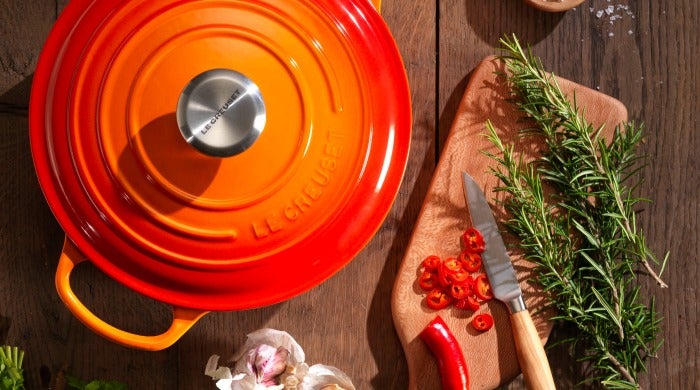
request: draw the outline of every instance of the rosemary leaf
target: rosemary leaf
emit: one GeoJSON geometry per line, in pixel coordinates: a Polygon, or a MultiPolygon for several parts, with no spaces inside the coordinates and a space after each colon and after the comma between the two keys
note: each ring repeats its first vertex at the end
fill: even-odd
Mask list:
{"type": "MultiPolygon", "coordinates": [[[[570,100],[561,90],[554,76],[544,70],[541,60],[522,48],[517,38],[502,38],[506,68],[505,78],[518,108],[534,125],[522,131],[523,137],[540,137],[546,146],[541,157],[527,164],[517,156],[513,145],[504,144],[491,122],[486,122],[487,136],[499,153],[485,153],[497,163],[492,172],[502,183],[496,190],[507,195],[501,203],[511,218],[504,224],[519,240],[519,248],[536,267],[538,281],[551,298],[550,304],[558,311],[553,320],[571,323],[581,336],[567,342],[583,346],[585,354],[576,358],[593,369],[585,383],[595,382],[611,389],[637,389],[637,374],[646,371],[645,362],[656,353],[662,342],[657,338],[662,320],[654,310],[653,297],[646,304],[639,293],[638,277],[640,268],[649,275],[662,287],[666,285],[654,268],[659,262],[646,244],[642,231],[637,227],[635,209],[639,203],[648,200],[632,195],[642,182],[637,179],[644,159],[637,155],[637,146],[643,138],[643,127],[628,123],[617,127],[609,141],[602,136],[603,128],[596,128],[585,120],[584,112],[578,108],[575,96],[570,100]]],[[[661,264],[661,272],[666,267],[668,253],[661,264]]]]}

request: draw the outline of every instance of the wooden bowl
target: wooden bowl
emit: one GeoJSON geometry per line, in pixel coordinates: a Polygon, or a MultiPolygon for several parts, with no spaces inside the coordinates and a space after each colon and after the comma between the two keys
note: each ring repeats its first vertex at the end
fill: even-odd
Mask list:
{"type": "Polygon", "coordinates": [[[585,1],[583,0],[525,0],[525,2],[534,7],[543,11],[550,12],[563,12],[579,5],[585,1]]]}

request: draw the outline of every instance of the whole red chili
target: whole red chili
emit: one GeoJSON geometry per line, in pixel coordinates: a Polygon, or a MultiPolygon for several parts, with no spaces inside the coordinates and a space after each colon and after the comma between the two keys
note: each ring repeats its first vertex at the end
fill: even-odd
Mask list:
{"type": "Polygon", "coordinates": [[[419,336],[426,344],[436,358],[441,377],[442,387],[443,390],[465,390],[469,388],[469,376],[467,366],[460,346],[458,342],[443,319],[438,315],[423,329],[419,336]]]}

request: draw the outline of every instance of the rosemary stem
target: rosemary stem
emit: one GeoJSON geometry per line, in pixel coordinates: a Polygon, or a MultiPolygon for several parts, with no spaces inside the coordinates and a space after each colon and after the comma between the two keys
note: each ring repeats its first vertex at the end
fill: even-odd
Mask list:
{"type": "Polygon", "coordinates": [[[625,378],[628,382],[639,389],[640,387],[639,385],[634,378],[625,367],[625,366],[621,364],[617,358],[613,355],[608,352],[607,357],[617,369],[625,378]]]}
{"type": "MultiPolygon", "coordinates": [[[[643,267],[661,287],[667,287],[651,265],[656,259],[636,227],[635,205],[641,200],[630,194],[639,184],[626,185],[636,171],[636,145],[641,139],[641,129],[628,124],[625,131],[618,127],[609,141],[602,137],[602,128],[594,129],[577,108],[575,97],[571,104],[559,87],[555,76],[544,71],[540,60],[524,50],[514,36],[501,41],[507,54],[501,57],[506,65],[505,79],[516,105],[534,125],[522,134],[541,138],[546,147],[541,156],[528,163],[516,157],[513,145],[504,145],[490,121],[486,123],[487,136],[500,154],[484,152],[498,164],[491,171],[503,184],[495,190],[507,195],[501,202],[510,216],[505,226],[519,239],[518,246],[527,259],[535,264],[536,280],[549,295],[551,305],[559,312],[554,318],[575,325],[580,334],[571,342],[584,344],[585,354],[581,360],[592,361],[595,375],[592,379],[609,388],[639,388],[635,374],[645,370],[645,360],[653,356],[661,344],[657,339],[660,321],[653,307],[653,298],[649,307],[640,302],[635,269],[643,267]]],[[[661,267],[662,272],[666,263],[667,255],[661,267]]]]}

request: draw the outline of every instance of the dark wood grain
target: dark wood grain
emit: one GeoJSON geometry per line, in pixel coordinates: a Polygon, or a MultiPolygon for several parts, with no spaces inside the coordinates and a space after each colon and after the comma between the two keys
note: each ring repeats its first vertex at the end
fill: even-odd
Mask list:
{"type": "MultiPolygon", "coordinates": [[[[34,174],[29,148],[27,110],[32,76],[43,42],[66,0],[0,0],[0,269],[0,342],[22,346],[27,352],[25,364],[29,389],[42,389],[46,370],[55,373],[63,368],[82,378],[120,379],[134,389],[203,389],[215,387],[202,371],[209,354],[231,355],[245,339],[245,334],[265,326],[289,331],[304,347],[308,362],[334,365],[349,373],[358,389],[406,389],[407,365],[391,320],[390,299],[393,282],[471,69],[496,49],[500,35],[515,32],[522,41],[530,43],[549,69],[564,77],[617,98],[627,106],[630,118],[646,124],[647,138],[640,151],[648,156],[639,194],[655,200],[645,206],[638,221],[655,253],[671,252],[664,278],[671,287],[662,291],[646,280],[643,292],[656,297],[656,306],[665,320],[663,326],[664,345],[639,380],[644,389],[700,389],[697,370],[700,365],[697,293],[700,217],[699,136],[700,66],[694,59],[700,46],[700,4],[695,0],[591,0],[564,14],[549,14],[534,9],[517,0],[383,0],[383,14],[401,50],[412,91],[414,125],[410,160],[396,202],[381,229],[354,261],[319,287],[279,305],[242,312],[213,313],[205,317],[174,347],[160,352],[137,351],[117,346],[93,334],[70,315],[54,292],[53,276],[64,235],[46,205],[34,174]]],[[[168,308],[132,293],[86,264],[75,271],[74,288],[96,312],[117,325],[139,332],[158,332],[169,324],[168,308]]],[[[548,352],[559,388],[569,388],[583,377],[563,347],[548,352]]],[[[572,330],[556,326],[550,341],[570,336],[572,330]]],[[[508,390],[525,388],[519,379],[507,386],[508,390]]]]}

